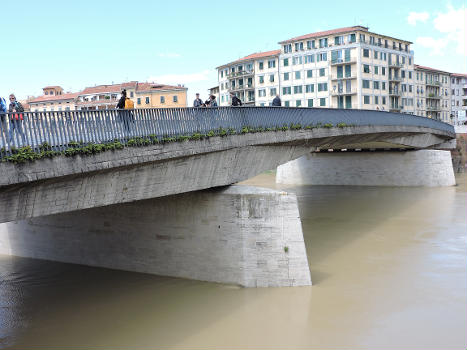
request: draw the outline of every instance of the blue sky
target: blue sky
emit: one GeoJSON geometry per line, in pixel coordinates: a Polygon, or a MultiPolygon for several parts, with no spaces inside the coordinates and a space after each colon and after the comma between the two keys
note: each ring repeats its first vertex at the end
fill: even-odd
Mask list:
{"type": "Polygon", "coordinates": [[[20,98],[42,94],[42,87],[49,85],[60,85],[67,91],[77,91],[85,87],[134,80],[186,85],[188,89],[189,104],[198,90],[205,99],[209,87],[218,85],[215,67],[255,52],[279,49],[278,41],[317,31],[362,24],[375,32],[413,41],[415,63],[454,72],[467,73],[466,44],[466,27],[467,7],[464,0],[441,1],[400,0],[382,1],[272,1],[217,1],[213,2],[136,0],[132,1],[83,0],[77,1],[49,0],[45,1],[10,1],[0,6],[3,43],[1,58],[0,96],[6,97],[12,91],[20,98]]]}

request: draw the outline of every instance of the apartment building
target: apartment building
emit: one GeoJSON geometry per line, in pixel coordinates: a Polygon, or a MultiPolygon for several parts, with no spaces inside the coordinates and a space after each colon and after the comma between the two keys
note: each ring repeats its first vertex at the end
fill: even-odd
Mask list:
{"type": "Polygon", "coordinates": [[[416,107],[415,114],[417,115],[440,120],[447,123],[452,123],[451,116],[451,98],[450,77],[450,73],[425,66],[415,65],[415,75],[416,95],[415,93],[416,107]]]}
{"type": "Polygon", "coordinates": [[[58,111],[68,111],[76,109],[76,104],[75,102],[78,95],[77,93],[64,93],[63,87],[57,86],[48,86],[43,88],[43,95],[36,98],[33,98],[28,101],[29,105],[29,110],[33,112],[58,111]]]}
{"type": "Polygon", "coordinates": [[[153,83],[141,83],[137,82],[134,86],[127,88],[127,96],[133,100],[135,104],[135,108],[162,108],[185,107],[187,106],[187,88],[181,85],[176,86],[153,83]]]}
{"type": "Polygon", "coordinates": [[[255,53],[216,68],[218,71],[219,93],[220,98],[218,102],[220,106],[226,106],[230,105],[230,92],[235,93],[237,97],[241,99],[244,104],[252,106],[256,105],[261,106],[269,105],[279,89],[279,81],[278,70],[280,49],[272,51],[255,53]]]}
{"type": "Polygon", "coordinates": [[[465,125],[467,122],[467,74],[462,74],[452,73],[451,76],[451,110],[452,120],[454,125],[465,125]]]}

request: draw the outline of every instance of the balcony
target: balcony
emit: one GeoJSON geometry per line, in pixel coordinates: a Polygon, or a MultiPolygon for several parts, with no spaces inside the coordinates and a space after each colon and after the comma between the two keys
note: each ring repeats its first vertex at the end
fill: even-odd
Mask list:
{"type": "Polygon", "coordinates": [[[433,93],[430,93],[426,95],[426,98],[429,99],[439,99],[437,100],[441,99],[441,96],[437,95],[433,93]]]}
{"type": "Polygon", "coordinates": [[[390,89],[389,91],[389,95],[392,96],[401,96],[402,94],[400,90],[396,90],[390,89]]]}
{"type": "Polygon", "coordinates": [[[233,72],[232,72],[228,74],[227,75],[228,78],[231,79],[238,77],[241,77],[247,75],[254,75],[254,71],[252,69],[251,71],[247,70],[241,70],[243,71],[233,72]]]}
{"type": "Polygon", "coordinates": [[[331,80],[342,80],[355,79],[357,78],[356,73],[352,73],[350,76],[346,76],[346,75],[339,76],[336,74],[332,74],[331,76],[331,80]]]}
{"type": "Polygon", "coordinates": [[[426,106],[426,110],[429,111],[441,111],[441,107],[439,106],[426,106]]]}
{"type": "Polygon", "coordinates": [[[391,82],[391,81],[394,82],[401,82],[402,80],[402,78],[398,76],[389,76],[388,80],[391,82]]]}
{"type": "Polygon", "coordinates": [[[348,89],[340,88],[342,89],[331,90],[330,92],[331,96],[340,96],[353,95],[357,94],[357,90],[356,88],[348,89]]]}
{"type": "Polygon", "coordinates": [[[441,83],[439,81],[435,81],[429,80],[431,81],[426,81],[426,85],[429,86],[433,86],[437,87],[441,86],[441,83]]]}
{"type": "Polygon", "coordinates": [[[398,62],[388,62],[388,66],[391,68],[400,68],[404,66],[402,63],[398,62]]]}
{"type": "Polygon", "coordinates": [[[342,58],[332,59],[331,61],[331,65],[335,66],[336,65],[352,64],[357,62],[357,59],[354,57],[345,57],[347,58],[342,58]]]}

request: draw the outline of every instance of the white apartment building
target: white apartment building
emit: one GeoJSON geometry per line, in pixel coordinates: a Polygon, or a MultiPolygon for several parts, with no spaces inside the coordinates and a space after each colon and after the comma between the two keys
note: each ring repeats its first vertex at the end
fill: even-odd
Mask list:
{"type": "Polygon", "coordinates": [[[226,106],[230,105],[230,92],[234,92],[242,101],[245,105],[267,106],[271,104],[272,100],[279,91],[279,79],[278,70],[280,50],[259,53],[255,53],[218,67],[219,97],[218,105],[222,106],[226,106]]]}
{"type": "Polygon", "coordinates": [[[280,69],[281,98],[285,106],[325,107],[384,110],[414,114],[413,85],[413,70],[414,64],[413,53],[410,49],[411,42],[371,32],[366,27],[355,26],[308,34],[281,42],[280,69]]]}
{"type": "Polygon", "coordinates": [[[467,122],[467,74],[457,74],[453,73],[451,76],[451,110],[452,120],[454,125],[465,125],[467,122]]]}
{"type": "Polygon", "coordinates": [[[425,66],[415,65],[415,78],[416,88],[415,101],[416,99],[415,114],[417,115],[435,119],[448,123],[452,123],[451,116],[451,100],[450,77],[450,73],[425,66]]]}

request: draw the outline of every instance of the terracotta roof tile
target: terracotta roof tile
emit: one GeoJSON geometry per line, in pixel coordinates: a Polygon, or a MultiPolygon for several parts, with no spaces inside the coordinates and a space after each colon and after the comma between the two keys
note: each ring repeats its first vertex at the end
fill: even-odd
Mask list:
{"type": "Polygon", "coordinates": [[[265,57],[276,56],[280,54],[281,50],[273,50],[271,51],[254,53],[239,59],[231,62],[227,64],[222,65],[216,68],[227,66],[248,60],[252,60],[265,57]]]}
{"type": "Polygon", "coordinates": [[[451,76],[456,77],[463,78],[467,78],[467,74],[456,73],[452,73],[451,76]]]}
{"type": "Polygon", "coordinates": [[[43,95],[33,99],[29,101],[29,103],[46,102],[55,101],[59,101],[71,99],[74,99],[78,97],[79,93],[66,93],[68,94],[56,95],[43,95]]]}
{"type": "Polygon", "coordinates": [[[133,82],[121,83],[122,84],[101,85],[93,87],[88,87],[83,90],[79,93],[80,97],[82,95],[94,94],[105,93],[120,93],[124,88],[128,88],[135,87],[137,83],[136,81],[131,81],[133,82]]]}
{"type": "Polygon", "coordinates": [[[342,33],[350,32],[358,30],[364,31],[368,31],[368,27],[358,26],[354,26],[350,27],[346,27],[330,30],[312,33],[296,37],[279,42],[279,44],[289,43],[295,41],[326,36],[331,35],[342,33]]]}
{"type": "Polygon", "coordinates": [[[415,64],[414,67],[415,69],[419,69],[428,70],[434,71],[439,73],[450,74],[449,72],[444,71],[437,69],[425,66],[423,66],[415,64]]]}

